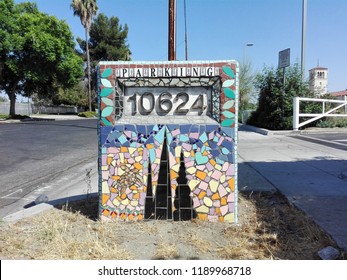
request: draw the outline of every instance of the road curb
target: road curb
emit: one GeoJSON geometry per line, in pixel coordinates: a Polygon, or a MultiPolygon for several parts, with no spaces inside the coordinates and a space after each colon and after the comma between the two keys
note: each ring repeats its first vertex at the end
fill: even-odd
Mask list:
{"type": "Polygon", "coordinates": [[[92,193],[88,194],[83,194],[70,197],[62,198],[42,203],[37,204],[30,207],[8,215],[3,218],[2,221],[5,222],[16,222],[25,218],[28,218],[49,210],[53,209],[57,206],[59,205],[68,204],[73,202],[86,200],[89,196],[89,198],[93,198],[98,196],[98,193],[92,193]]]}
{"type": "Polygon", "coordinates": [[[347,133],[347,128],[312,128],[304,130],[300,130],[296,131],[292,130],[281,130],[275,131],[250,125],[241,124],[239,128],[240,131],[250,131],[258,133],[264,135],[301,135],[314,134],[335,133],[347,133]]]}
{"type": "Polygon", "coordinates": [[[286,130],[282,130],[274,131],[262,128],[256,127],[256,126],[241,124],[239,130],[242,131],[250,131],[258,133],[264,135],[282,135],[295,134],[293,135],[299,134],[302,132],[300,131],[286,130]]]}
{"type": "Polygon", "coordinates": [[[40,204],[33,206],[29,208],[25,209],[19,211],[4,217],[2,220],[4,222],[16,222],[22,219],[26,218],[31,217],[38,214],[44,212],[42,211],[47,211],[52,209],[55,207],[54,206],[47,203],[40,203],[40,204]]]}
{"type": "Polygon", "coordinates": [[[32,117],[25,119],[9,119],[11,120],[0,119],[0,124],[9,123],[24,123],[31,122],[50,121],[59,121],[78,120],[93,119],[97,119],[96,117],[92,118],[88,118],[80,117],[76,115],[42,115],[44,116],[37,115],[33,115],[32,117]]]}

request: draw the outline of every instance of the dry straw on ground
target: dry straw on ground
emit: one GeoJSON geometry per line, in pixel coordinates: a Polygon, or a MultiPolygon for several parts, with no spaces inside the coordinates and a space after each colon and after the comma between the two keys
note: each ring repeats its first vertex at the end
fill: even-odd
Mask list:
{"type": "MultiPolygon", "coordinates": [[[[8,259],[152,259],[301,259],[318,259],[317,251],[329,245],[337,247],[335,243],[306,216],[291,205],[279,194],[240,194],[239,199],[239,225],[203,222],[197,220],[177,222],[159,221],[102,223],[96,219],[97,209],[97,200],[74,203],[60,209],[56,209],[25,220],[10,224],[2,222],[0,226],[0,257],[8,259]]],[[[345,255],[341,253],[340,259],[344,259],[345,255]]]]}

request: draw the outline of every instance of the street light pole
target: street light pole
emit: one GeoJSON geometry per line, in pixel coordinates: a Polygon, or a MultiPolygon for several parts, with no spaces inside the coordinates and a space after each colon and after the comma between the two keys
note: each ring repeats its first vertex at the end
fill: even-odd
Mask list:
{"type": "Polygon", "coordinates": [[[246,61],[246,47],[250,47],[254,45],[253,43],[248,43],[244,45],[243,52],[243,67],[245,65],[246,61]]]}

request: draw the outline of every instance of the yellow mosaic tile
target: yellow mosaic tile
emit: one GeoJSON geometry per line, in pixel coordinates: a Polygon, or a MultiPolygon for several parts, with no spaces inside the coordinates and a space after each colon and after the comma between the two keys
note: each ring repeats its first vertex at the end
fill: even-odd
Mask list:
{"type": "Polygon", "coordinates": [[[199,220],[206,221],[208,217],[208,215],[206,214],[198,213],[198,216],[199,220]]]}
{"type": "Polygon", "coordinates": [[[110,197],[110,195],[106,194],[103,193],[102,196],[102,203],[101,201],[102,205],[105,205],[108,200],[110,197]]]}
{"type": "Polygon", "coordinates": [[[231,190],[234,191],[235,187],[235,179],[233,178],[229,180],[228,179],[228,184],[231,190]]]}
{"type": "Polygon", "coordinates": [[[199,194],[198,197],[200,199],[202,199],[206,196],[207,192],[202,190],[199,194]]]}
{"type": "Polygon", "coordinates": [[[206,179],[207,174],[206,173],[199,170],[196,172],[197,179],[198,178],[203,181],[204,181],[205,177],[206,179]]]}
{"type": "Polygon", "coordinates": [[[224,221],[226,222],[230,222],[231,223],[235,222],[235,217],[234,213],[228,213],[230,214],[226,214],[224,217],[224,221]]]}
{"type": "Polygon", "coordinates": [[[102,193],[105,194],[109,193],[109,187],[107,181],[103,181],[102,184],[102,193]]]}
{"type": "Polygon", "coordinates": [[[203,200],[204,204],[208,207],[212,207],[213,203],[211,199],[209,197],[205,196],[203,200]]]}
{"type": "Polygon", "coordinates": [[[219,182],[215,181],[216,180],[211,180],[209,183],[210,190],[214,193],[216,193],[219,185],[219,182]]]}

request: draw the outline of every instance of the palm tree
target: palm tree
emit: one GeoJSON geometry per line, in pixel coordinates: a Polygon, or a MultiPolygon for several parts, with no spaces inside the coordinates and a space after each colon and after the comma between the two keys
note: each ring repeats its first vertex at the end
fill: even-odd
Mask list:
{"type": "Polygon", "coordinates": [[[81,21],[81,23],[85,29],[86,44],[87,66],[88,88],[89,110],[90,111],[92,110],[91,103],[91,88],[90,65],[90,60],[89,49],[88,38],[90,29],[92,22],[93,16],[97,14],[96,13],[98,8],[96,2],[96,0],[72,0],[71,7],[73,10],[74,15],[79,17],[81,21]]]}

